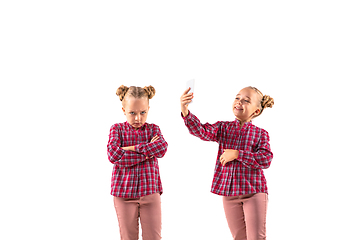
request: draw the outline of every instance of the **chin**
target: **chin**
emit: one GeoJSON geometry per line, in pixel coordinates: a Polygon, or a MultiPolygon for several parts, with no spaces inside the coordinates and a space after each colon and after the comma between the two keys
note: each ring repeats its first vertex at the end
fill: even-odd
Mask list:
{"type": "Polygon", "coordinates": [[[238,119],[242,118],[241,117],[241,116],[234,114],[234,116],[238,119]]]}

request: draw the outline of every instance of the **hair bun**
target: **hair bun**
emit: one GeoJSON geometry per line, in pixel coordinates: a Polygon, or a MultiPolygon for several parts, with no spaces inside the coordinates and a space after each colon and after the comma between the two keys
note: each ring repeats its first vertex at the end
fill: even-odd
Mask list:
{"type": "Polygon", "coordinates": [[[117,97],[118,95],[121,102],[124,98],[126,94],[129,89],[129,88],[123,85],[122,85],[117,89],[116,93],[117,97]]]}
{"type": "Polygon", "coordinates": [[[272,108],[272,107],[274,104],[274,99],[271,97],[267,95],[264,95],[262,100],[261,105],[263,109],[266,108],[272,108]]]}
{"type": "Polygon", "coordinates": [[[143,88],[148,95],[149,100],[150,99],[154,96],[156,92],[154,87],[150,85],[151,86],[146,86],[143,88]]]}

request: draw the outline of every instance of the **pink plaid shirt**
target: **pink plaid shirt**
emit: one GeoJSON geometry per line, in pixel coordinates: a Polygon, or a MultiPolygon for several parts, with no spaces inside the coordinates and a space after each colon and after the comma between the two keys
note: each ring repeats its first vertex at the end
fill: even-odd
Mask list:
{"type": "Polygon", "coordinates": [[[158,126],[154,124],[145,123],[142,127],[136,130],[127,122],[112,125],[111,126],[107,148],[107,152],[109,161],[114,164],[111,183],[111,195],[124,198],[137,198],[159,192],[161,195],[163,191],[159,171],[158,161],[157,158],[163,157],[166,153],[168,144],[164,139],[158,126]],[[120,147],[127,147],[128,146],[135,146],[135,151],[125,151],[120,147]],[[160,137],[158,140],[151,143],[151,139],[156,135],[160,137]]]}
{"type": "Polygon", "coordinates": [[[211,191],[213,193],[224,196],[236,196],[254,193],[267,193],[267,185],[263,170],[269,167],[273,157],[270,147],[269,138],[267,131],[257,127],[250,122],[245,123],[241,130],[239,120],[231,121],[220,121],[213,124],[201,124],[199,119],[189,111],[189,115],[183,118],[186,126],[191,134],[205,141],[216,141],[219,145],[218,154],[214,174],[211,191]],[[227,163],[223,167],[220,161],[220,157],[225,149],[230,149],[239,150],[239,155],[237,159],[227,163]]]}

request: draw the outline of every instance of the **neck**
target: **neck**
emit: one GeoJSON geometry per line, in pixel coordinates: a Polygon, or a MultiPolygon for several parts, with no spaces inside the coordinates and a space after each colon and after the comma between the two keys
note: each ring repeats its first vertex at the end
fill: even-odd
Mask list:
{"type": "Polygon", "coordinates": [[[237,118],[237,120],[238,120],[240,124],[240,128],[244,127],[243,126],[246,122],[250,122],[251,120],[251,118],[246,120],[237,118]]]}

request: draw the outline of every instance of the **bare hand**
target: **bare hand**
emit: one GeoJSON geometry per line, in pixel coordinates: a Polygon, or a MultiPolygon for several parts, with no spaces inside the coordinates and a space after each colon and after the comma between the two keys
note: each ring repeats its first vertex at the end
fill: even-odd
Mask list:
{"type": "Polygon", "coordinates": [[[129,146],[127,147],[122,147],[123,150],[131,151],[135,151],[135,147],[133,146],[129,146]]]}
{"type": "Polygon", "coordinates": [[[159,136],[157,135],[153,137],[150,142],[152,143],[153,142],[157,141],[159,138],[159,136]]]}
{"type": "MultiPolygon", "coordinates": [[[[152,143],[158,140],[159,138],[159,136],[157,135],[155,136],[151,139],[150,143],[152,143]]],[[[151,157],[146,157],[146,159],[150,159],[154,157],[155,156],[149,156],[151,157]]]]}
{"type": "Polygon", "coordinates": [[[238,158],[239,152],[238,150],[229,149],[225,149],[223,154],[220,157],[220,163],[224,166],[225,164],[238,158]]]}
{"type": "Polygon", "coordinates": [[[184,117],[186,117],[187,116],[189,112],[188,111],[188,104],[192,102],[193,97],[193,93],[188,94],[189,90],[190,92],[190,86],[182,95],[180,98],[181,107],[181,111],[184,117]]]}

